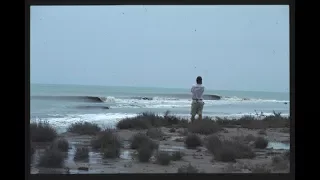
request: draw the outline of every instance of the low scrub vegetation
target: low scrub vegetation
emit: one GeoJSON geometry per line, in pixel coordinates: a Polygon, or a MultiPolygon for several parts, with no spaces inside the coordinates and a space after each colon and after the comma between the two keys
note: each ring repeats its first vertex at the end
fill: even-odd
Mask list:
{"type": "Polygon", "coordinates": [[[194,133],[202,134],[205,135],[209,135],[217,132],[223,129],[214,121],[209,118],[205,118],[202,120],[197,120],[190,124],[189,124],[188,128],[189,132],[194,133]]]}
{"type": "Polygon", "coordinates": [[[164,151],[159,151],[161,152],[158,152],[157,156],[157,160],[158,164],[163,165],[169,165],[172,159],[172,157],[169,153],[164,151]]]}
{"type": "Polygon", "coordinates": [[[146,144],[142,144],[137,150],[138,160],[141,162],[149,162],[150,159],[153,154],[153,153],[155,149],[150,146],[151,145],[146,144]]]}
{"type": "Polygon", "coordinates": [[[171,160],[173,161],[177,161],[182,160],[182,159],[184,155],[184,153],[179,151],[176,151],[172,153],[171,156],[171,160]]]}
{"type": "Polygon", "coordinates": [[[76,150],[74,157],[74,161],[88,161],[89,159],[89,148],[87,147],[78,147],[76,150]]]}
{"type": "Polygon", "coordinates": [[[202,146],[202,141],[200,137],[198,135],[194,134],[190,134],[186,137],[185,142],[185,144],[188,149],[194,149],[200,146],[202,146]]]}
{"type": "Polygon", "coordinates": [[[161,130],[160,128],[150,128],[152,129],[148,129],[146,133],[147,136],[153,139],[162,140],[164,136],[164,134],[161,130]]]}
{"type": "Polygon", "coordinates": [[[217,117],[215,121],[208,117],[203,118],[201,121],[192,123],[188,123],[188,119],[183,118],[172,115],[171,116],[168,110],[163,116],[158,115],[150,112],[146,112],[142,113],[135,117],[126,118],[119,121],[116,125],[118,129],[147,129],[161,127],[179,127],[190,128],[191,132],[196,133],[207,135],[212,134],[222,129],[220,127],[239,127],[253,129],[280,128],[290,128],[290,118],[281,116],[281,114],[276,112],[272,115],[258,118],[254,116],[244,116],[238,119],[222,118],[218,118],[217,117]]]}
{"type": "Polygon", "coordinates": [[[137,157],[140,162],[149,162],[150,159],[156,149],[158,149],[158,144],[155,142],[145,134],[141,133],[138,133],[132,136],[134,137],[131,138],[131,142],[130,146],[132,150],[133,149],[137,150],[137,157]]]}
{"type": "Polygon", "coordinates": [[[189,133],[188,129],[186,128],[182,129],[179,129],[178,131],[179,135],[183,136],[187,136],[189,133]]]}
{"type": "Polygon", "coordinates": [[[91,141],[91,145],[93,149],[101,151],[103,158],[116,158],[120,156],[120,149],[122,145],[118,136],[111,130],[107,129],[98,133],[98,135],[91,141]]]}
{"type": "Polygon", "coordinates": [[[176,129],[174,128],[170,128],[169,132],[171,133],[175,133],[176,131],[176,129]]]}
{"type": "Polygon", "coordinates": [[[257,129],[276,128],[289,128],[290,126],[290,118],[281,116],[281,113],[279,113],[273,112],[273,115],[267,116],[263,118],[258,118],[254,116],[244,116],[238,119],[218,118],[216,118],[216,123],[223,127],[239,127],[251,129],[257,129]]]}
{"type": "Polygon", "coordinates": [[[64,166],[65,154],[58,149],[56,148],[49,148],[41,155],[39,159],[38,164],[39,167],[52,168],[62,168],[64,166]]]}
{"type": "Polygon", "coordinates": [[[259,130],[258,133],[260,135],[267,135],[267,133],[265,129],[261,129],[263,130],[259,130]]]}
{"type": "Polygon", "coordinates": [[[216,135],[211,135],[211,136],[207,138],[206,145],[207,149],[213,154],[215,160],[219,161],[228,162],[235,162],[237,158],[238,159],[251,159],[255,157],[255,154],[249,146],[236,141],[226,140],[220,140],[219,137],[215,136],[216,135]]]}
{"type": "Polygon", "coordinates": [[[271,169],[265,164],[259,164],[261,165],[257,164],[259,165],[254,166],[251,171],[253,173],[265,173],[263,174],[267,173],[271,173],[271,169]]]}
{"type": "Polygon", "coordinates": [[[88,122],[78,122],[71,124],[67,129],[68,132],[75,133],[81,135],[96,135],[99,131],[100,133],[101,129],[97,124],[88,122]]]}
{"type": "Polygon", "coordinates": [[[59,138],[55,140],[54,141],[52,144],[52,148],[55,148],[61,151],[62,152],[68,152],[69,148],[69,143],[66,139],[62,138],[59,138]]]}
{"type": "Polygon", "coordinates": [[[98,150],[102,148],[103,147],[105,147],[110,144],[114,144],[119,147],[121,147],[121,143],[118,136],[111,130],[110,129],[106,129],[106,130],[100,132],[92,139],[91,144],[92,148],[96,150],[98,150]]]}
{"type": "Polygon", "coordinates": [[[180,118],[170,115],[167,113],[163,116],[157,115],[153,113],[147,112],[145,112],[135,117],[126,118],[119,121],[116,126],[119,129],[149,129],[155,127],[169,127],[173,126],[178,127],[187,127],[188,123],[187,119],[180,118]]]}
{"type": "Polygon", "coordinates": [[[131,149],[138,149],[143,146],[147,146],[151,149],[153,150],[158,148],[158,144],[151,139],[146,135],[142,133],[138,133],[134,135],[131,140],[131,146],[130,144],[131,149]]]}
{"type": "Polygon", "coordinates": [[[284,128],[280,130],[280,132],[285,133],[290,133],[290,128],[284,128]]]}
{"type": "Polygon", "coordinates": [[[268,144],[268,140],[262,137],[258,137],[255,141],[254,143],[255,147],[255,148],[262,149],[263,149],[267,148],[268,144]]]}
{"type": "Polygon", "coordinates": [[[116,158],[120,157],[120,147],[115,144],[109,144],[107,145],[101,149],[103,159],[104,158],[116,158]]]}
{"type": "Polygon", "coordinates": [[[289,172],[290,170],[290,160],[287,156],[287,154],[282,154],[284,155],[275,156],[272,158],[272,162],[273,170],[276,171],[285,171],[289,172]]]}
{"type": "Polygon", "coordinates": [[[284,154],[285,159],[290,159],[290,149],[288,152],[287,150],[284,154]]]}
{"type": "Polygon", "coordinates": [[[57,133],[55,129],[46,121],[40,121],[36,122],[32,122],[30,125],[30,137],[32,142],[51,142],[57,137],[57,133]]]}
{"type": "Polygon", "coordinates": [[[252,142],[256,141],[257,137],[251,134],[249,134],[245,136],[241,135],[242,136],[237,136],[233,137],[234,141],[236,141],[240,143],[247,144],[251,142],[252,142]]]}
{"type": "Polygon", "coordinates": [[[191,173],[189,174],[195,173],[199,173],[199,170],[195,167],[190,164],[189,165],[180,167],[179,169],[178,167],[178,173],[191,173]]]}

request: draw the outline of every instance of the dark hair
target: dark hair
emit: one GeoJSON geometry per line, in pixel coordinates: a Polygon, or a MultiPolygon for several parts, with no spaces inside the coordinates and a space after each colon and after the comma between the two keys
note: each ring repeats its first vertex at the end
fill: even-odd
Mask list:
{"type": "Polygon", "coordinates": [[[202,77],[200,76],[199,75],[196,79],[197,84],[202,84],[202,77]]]}

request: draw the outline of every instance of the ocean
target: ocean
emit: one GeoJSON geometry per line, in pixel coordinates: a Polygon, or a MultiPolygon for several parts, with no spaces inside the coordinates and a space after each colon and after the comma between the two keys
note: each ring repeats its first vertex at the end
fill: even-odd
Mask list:
{"type": "MultiPolygon", "coordinates": [[[[121,119],[127,117],[133,117],[142,112],[153,112],[162,115],[165,111],[169,110],[172,114],[183,117],[190,117],[191,99],[191,94],[190,89],[166,88],[127,87],[88,86],[82,85],[59,85],[37,84],[30,84],[30,113],[31,121],[38,120],[45,120],[56,127],[60,131],[64,131],[69,124],[79,121],[95,122],[103,127],[112,127],[121,119]]],[[[262,113],[265,115],[273,114],[273,111],[280,112],[285,116],[289,115],[290,100],[289,96],[289,92],[268,92],[246,91],[205,90],[203,116],[220,117],[229,117],[236,118],[245,115],[254,115],[262,113]],[[222,98],[218,100],[214,95],[218,95],[222,98]]]]}

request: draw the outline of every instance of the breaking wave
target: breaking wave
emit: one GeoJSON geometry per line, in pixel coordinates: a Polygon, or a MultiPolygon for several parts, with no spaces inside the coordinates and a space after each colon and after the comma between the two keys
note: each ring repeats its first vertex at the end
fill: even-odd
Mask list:
{"type": "Polygon", "coordinates": [[[91,102],[105,102],[107,98],[103,97],[93,96],[31,96],[31,99],[48,100],[57,100],[74,101],[91,102]]]}
{"type": "MultiPolygon", "coordinates": [[[[163,103],[167,104],[176,104],[187,103],[189,104],[191,99],[190,95],[186,94],[182,94],[178,95],[171,95],[163,96],[164,95],[157,96],[146,96],[124,97],[115,97],[109,96],[105,97],[101,96],[31,96],[31,99],[46,100],[55,100],[70,101],[81,102],[104,103],[112,103],[110,104],[126,103],[124,104],[130,103],[130,106],[135,106],[140,107],[136,103],[151,104],[158,103],[163,104],[163,103]]],[[[249,98],[230,97],[215,95],[204,95],[204,100],[210,104],[218,104],[241,103],[260,103],[264,102],[269,103],[282,103],[287,104],[290,102],[286,100],[259,99],[249,98]]],[[[90,107],[78,107],[81,108],[92,108],[90,107]]],[[[104,108],[99,106],[100,107],[92,107],[95,108],[104,108]]]]}

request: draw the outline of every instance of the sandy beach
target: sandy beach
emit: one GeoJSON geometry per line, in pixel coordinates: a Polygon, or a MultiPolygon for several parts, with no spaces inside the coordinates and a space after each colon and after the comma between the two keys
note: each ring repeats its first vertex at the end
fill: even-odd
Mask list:
{"type": "MultiPolygon", "coordinates": [[[[147,134],[149,128],[143,129],[116,129],[112,131],[120,140],[122,144],[120,150],[119,157],[115,158],[103,158],[100,151],[95,150],[91,146],[91,142],[95,135],[80,135],[76,133],[67,132],[57,135],[57,138],[67,140],[69,144],[64,161],[63,166],[58,168],[42,167],[36,164],[52,142],[32,142],[32,147],[36,150],[31,157],[31,174],[45,173],[72,174],[116,173],[177,173],[179,168],[190,165],[197,169],[198,173],[288,173],[290,168],[289,156],[290,138],[289,128],[285,127],[263,128],[249,128],[240,126],[220,125],[222,128],[218,132],[212,133],[190,133],[190,127],[181,127],[177,126],[169,127],[157,127],[162,133],[161,138],[149,138],[158,144],[158,147],[153,153],[148,162],[140,162],[137,157],[137,150],[131,148],[130,145],[133,136],[138,133],[147,134]],[[237,159],[232,162],[227,162],[216,160],[213,155],[204,143],[194,148],[188,148],[186,145],[186,138],[191,134],[196,134],[204,142],[213,134],[223,140],[240,141],[251,149],[255,155],[253,158],[245,158],[237,159]],[[166,152],[170,153],[179,152],[184,155],[180,160],[171,161],[166,165],[159,164],[156,155],[160,152],[166,152]],[[77,147],[85,147],[89,148],[89,157],[87,161],[75,161],[74,158],[77,147]],[[254,138],[261,137],[268,141],[268,146],[265,148],[255,148],[254,138]],[[241,139],[249,139],[246,141],[241,141],[241,139]]],[[[258,122],[263,120],[254,120],[258,122]]]]}

